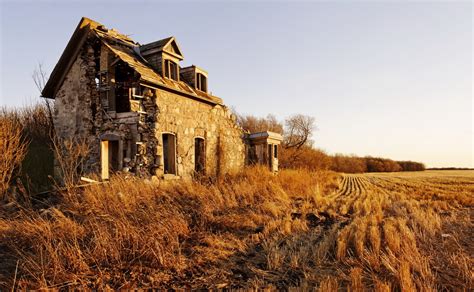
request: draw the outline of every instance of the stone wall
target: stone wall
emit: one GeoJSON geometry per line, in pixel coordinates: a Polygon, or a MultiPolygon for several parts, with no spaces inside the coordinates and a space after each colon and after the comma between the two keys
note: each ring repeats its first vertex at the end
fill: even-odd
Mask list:
{"type": "MultiPolygon", "coordinates": [[[[85,45],[80,51],[78,56],[72,65],[56,95],[54,110],[54,124],[57,137],[64,141],[68,140],[77,143],[84,143],[89,145],[89,153],[84,166],[87,172],[94,171],[98,171],[100,158],[99,145],[96,135],[97,126],[102,124],[101,112],[97,108],[99,101],[99,96],[96,89],[95,78],[96,72],[95,65],[95,52],[91,45],[85,45]]],[[[56,169],[59,163],[55,161],[56,169]]],[[[54,173],[59,174],[57,168],[54,173]]]]}
{"type": "MultiPolygon", "coordinates": [[[[157,153],[162,153],[162,133],[172,133],[176,135],[177,143],[177,175],[184,177],[191,177],[194,172],[194,138],[199,137],[205,138],[206,170],[206,175],[218,175],[223,173],[239,171],[245,164],[245,147],[242,129],[235,123],[235,117],[227,107],[218,105],[214,106],[162,90],[156,90],[156,99],[158,114],[155,128],[158,144],[157,153]]],[[[155,173],[159,176],[163,175],[163,161],[161,161],[160,166],[155,173]]]]}
{"type": "MultiPolygon", "coordinates": [[[[112,139],[119,141],[121,150],[119,154],[121,171],[129,171],[140,176],[164,176],[163,146],[162,133],[174,133],[176,138],[176,161],[177,177],[192,178],[195,169],[194,156],[194,139],[198,137],[205,139],[205,164],[206,174],[212,176],[240,170],[245,164],[245,146],[242,130],[235,121],[235,117],[226,106],[214,105],[195,100],[189,97],[161,89],[144,88],[132,74],[129,86],[140,87],[144,98],[134,101],[138,112],[118,113],[106,110],[107,96],[103,91],[99,91],[96,82],[99,66],[99,62],[105,60],[102,56],[113,57],[105,46],[101,46],[97,39],[92,38],[87,41],[69,70],[56,96],[54,118],[57,135],[64,139],[73,139],[79,142],[87,143],[90,152],[85,163],[85,173],[100,173],[100,141],[112,139]]],[[[108,67],[108,72],[113,73],[116,68],[108,67]]],[[[114,80],[114,76],[109,76],[109,80],[114,80]]]]}
{"type": "Polygon", "coordinates": [[[93,123],[93,119],[91,110],[91,92],[88,83],[88,69],[87,60],[84,59],[82,50],[80,56],[75,60],[65,78],[63,83],[58,92],[55,101],[55,109],[54,114],[55,128],[58,135],[65,137],[81,136],[82,137],[88,135],[93,123]]]}

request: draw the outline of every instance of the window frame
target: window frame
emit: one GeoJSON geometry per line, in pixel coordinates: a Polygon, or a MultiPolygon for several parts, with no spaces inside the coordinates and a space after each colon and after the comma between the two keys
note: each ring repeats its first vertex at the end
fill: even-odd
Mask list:
{"type": "MultiPolygon", "coordinates": [[[[163,170],[164,174],[174,175],[178,175],[177,160],[178,155],[177,150],[177,136],[175,133],[169,132],[162,132],[162,148],[163,170]],[[165,151],[165,139],[164,140],[165,135],[169,137],[169,136],[173,137],[174,141],[174,149],[171,151],[167,149],[169,151],[165,151]],[[170,153],[168,152],[173,152],[171,153],[174,154],[174,158],[172,160],[173,164],[172,168],[173,172],[167,172],[167,167],[165,166],[170,163],[169,159],[165,159],[165,155],[167,157],[170,153]]],[[[169,147],[169,142],[168,144],[166,147],[169,147]]]]}
{"type": "Polygon", "coordinates": [[[165,77],[172,80],[179,81],[179,68],[178,64],[174,61],[169,59],[164,59],[164,77],[165,77]],[[174,68],[174,70],[172,70],[170,69],[174,68]]]}
{"type": "Polygon", "coordinates": [[[198,72],[197,74],[196,72],[196,88],[201,91],[206,92],[207,92],[207,76],[203,74],[198,72]]]}

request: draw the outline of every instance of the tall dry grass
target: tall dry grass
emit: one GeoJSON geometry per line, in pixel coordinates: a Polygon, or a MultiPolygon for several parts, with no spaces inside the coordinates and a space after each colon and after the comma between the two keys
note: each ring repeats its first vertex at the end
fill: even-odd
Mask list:
{"type": "MultiPolygon", "coordinates": [[[[144,287],[169,288],[226,288],[311,289],[317,288],[324,292],[338,289],[387,291],[434,290],[458,288],[468,290],[472,287],[470,240],[460,236],[473,228],[465,211],[472,207],[465,199],[452,200],[456,195],[428,199],[410,189],[402,189],[397,178],[358,175],[338,177],[335,173],[286,170],[274,176],[263,168],[250,168],[238,174],[224,176],[216,180],[160,182],[156,183],[131,177],[113,177],[109,183],[68,190],[55,205],[45,209],[24,208],[14,211],[3,210],[0,222],[0,255],[3,259],[0,281],[4,287],[11,287],[17,269],[15,288],[60,288],[85,287],[98,289],[144,287]],[[448,203],[445,209],[438,209],[440,200],[448,203]]],[[[444,180],[439,178],[431,184],[422,184],[416,178],[406,179],[407,186],[418,182],[420,188],[439,186],[447,193],[444,180]]],[[[470,196],[474,191],[473,184],[457,196],[470,196]]],[[[458,183],[472,181],[472,178],[462,178],[458,183]]]]}
{"type": "Polygon", "coordinates": [[[52,147],[55,157],[58,173],[55,173],[56,184],[66,187],[68,192],[80,183],[80,178],[85,172],[84,166],[90,152],[90,145],[86,138],[62,138],[55,136],[52,140],[52,147]]]}
{"type": "MultiPolygon", "coordinates": [[[[9,147],[13,151],[24,149],[25,151],[24,155],[15,155],[17,162],[19,172],[17,172],[22,184],[32,193],[46,190],[51,187],[51,183],[48,177],[53,174],[53,160],[52,137],[53,127],[48,110],[44,104],[37,104],[29,106],[15,109],[0,108],[0,118],[2,121],[3,127],[0,134],[4,143],[1,147],[9,147]],[[9,146],[6,141],[11,141],[9,146]],[[14,137],[9,139],[5,137],[14,137]]],[[[6,157],[4,162],[11,166],[13,166],[6,157]]],[[[7,149],[2,149],[2,153],[6,153],[7,149]]],[[[5,165],[1,170],[6,169],[5,165]]]]}
{"type": "MultiPolygon", "coordinates": [[[[286,171],[277,176],[272,175],[264,168],[253,168],[239,174],[225,177],[213,183],[179,182],[155,184],[130,177],[114,177],[109,184],[95,185],[63,196],[58,204],[47,209],[36,210],[24,209],[16,211],[0,220],[1,251],[8,255],[6,266],[13,267],[18,261],[17,287],[45,287],[86,286],[99,288],[129,286],[177,287],[187,283],[195,287],[213,285],[212,279],[223,272],[223,268],[235,257],[243,257],[257,249],[270,247],[275,243],[267,240],[275,236],[289,236],[294,232],[308,229],[305,222],[292,222],[289,212],[295,197],[308,202],[316,192],[323,191],[335,175],[328,173],[312,173],[297,171],[286,171]]],[[[11,285],[13,269],[0,280],[11,285]]],[[[231,281],[223,276],[222,281],[231,281]]]]}
{"type": "Polygon", "coordinates": [[[12,181],[11,181],[21,164],[27,152],[27,144],[22,133],[23,129],[21,124],[16,123],[9,117],[7,113],[0,114],[0,193],[0,199],[3,197],[10,186],[12,181]]]}

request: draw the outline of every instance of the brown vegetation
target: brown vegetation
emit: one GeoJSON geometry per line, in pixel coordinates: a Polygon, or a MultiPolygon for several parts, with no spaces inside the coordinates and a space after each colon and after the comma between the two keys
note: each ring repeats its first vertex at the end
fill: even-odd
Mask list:
{"type": "Polygon", "coordinates": [[[0,279],[5,287],[11,286],[16,272],[16,287],[71,287],[110,288],[143,287],[180,288],[265,287],[282,288],[289,287],[330,289],[337,287],[361,291],[372,289],[379,291],[398,290],[473,289],[473,281],[471,273],[473,241],[467,234],[473,233],[473,225],[469,218],[473,207],[474,183],[472,173],[407,175],[399,177],[392,174],[346,175],[339,178],[334,173],[285,170],[275,176],[263,168],[251,168],[239,174],[225,177],[214,182],[196,182],[186,181],[154,183],[128,177],[116,177],[109,183],[63,192],[56,202],[32,208],[10,203],[2,208],[0,223],[0,257],[4,258],[0,279]]]}
{"type": "Polygon", "coordinates": [[[308,146],[304,146],[300,148],[284,148],[280,151],[279,164],[280,168],[291,169],[304,169],[312,171],[321,170],[329,170],[332,166],[334,162],[331,156],[327,155],[324,151],[308,146]]]}
{"type": "MultiPolygon", "coordinates": [[[[297,171],[287,171],[276,177],[263,168],[255,168],[238,175],[226,177],[214,183],[183,182],[154,184],[137,179],[117,177],[108,184],[91,186],[84,189],[62,193],[57,203],[44,209],[35,210],[12,204],[3,210],[0,224],[1,256],[6,260],[2,280],[10,284],[18,261],[18,284],[33,287],[87,286],[94,287],[146,286],[165,287],[203,287],[213,285],[212,279],[223,273],[221,281],[238,284],[242,276],[249,279],[251,271],[241,271],[241,275],[231,270],[240,268],[236,261],[245,259],[249,253],[268,248],[265,244],[273,244],[273,237],[287,237],[294,231],[307,229],[303,221],[294,222],[288,213],[296,196],[305,201],[309,201],[316,189],[325,190],[334,175],[324,173],[320,174],[297,171]]],[[[260,264],[266,266],[265,252],[256,255],[260,264]]],[[[291,283],[296,286],[298,278],[293,278],[291,283]]]]}
{"type": "Polygon", "coordinates": [[[278,133],[283,133],[283,125],[277,120],[275,116],[269,114],[266,118],[261,118],[250,115],[241,115],[237,114],[237,122],[246,130],[253,132],[270,131],[278,133]]]}
{"type": "MultiPolygon", "coordinates": [[[[5,137],[15,135],[16,138],[10,140],[16,145],[12,149],[18,147],[18,151],[23,147],[26,151],[23,156],[15,154],[15,158],[19,161],[19,167],[15,167],[18,171],[15,173],[21,180],[22,184],[32,192],[36,192],[48,189],[52,186],[49,176],[53,174],[53,161],[52,132],[52,123],[46,105],[40,104],[16,109],[6,109],[4,108],[0,110],[0,119],[5,127],[10,123],[11,126],[2,130],[0,134],[5,137]]],[[[13,153],[8,150],[1,148],[2,153],[13,153]]],[[[1,147],[9,147],[6,143],[1,147]]],[[[11,168],[14,164],[7,163],[11,168]]],[[[8,161],[7,155],[4,161],[8,161]]],[[[7,139],[2,139],[2,141],[7,141],[7,139]]]]}
{"type": "Polygon", "coordinates": [[[283,148],[280,153],[279,163],[282,168],[316,170],[329,170],[346,173],[383,172],[416,171],[421,171],[425,170],[424,164],[418,162],[408,161],[395,161],[386,158],[372,157],[361,157],[338,154],[334,155],[329,155],[323,151],[314,147],[311,139],[316,128],[315,121],[313,117],[298,114],[289,117],[285,120],[284,125],[276,119],[273,115],[269,115],[265,118],[238,115],[238,121],[241,127],[251,132],[256,132],[269,130],[283,134],[284,138],[282,145],[283,148]]]}
{"type": "Polygon", "coordinates": [[[387,158],[371,157],[370,156],[364,157],[350,156],[339,154],[335,154],[337,155],[332,156],[332,163],[330,169],[334,171],[346,173],[353,173],[376,172],[389,172],[412,171],[421,171],[425,170],[424,164],[418,162],[408,161],[395,161],[387,158]]]}
{"type": "MultiPolygon", "coordinates": [[[[474,204],[474,173],[470,171],[439,171],[342,175],[327,171],[313,171],[328,168],[327,155],[310,147],[301,146],[298,153],[291,154],[293,166],[298,165],[299,170],[286,169],[275,175],[260,167],[246,169],[240,173],[218,178],[202,178],[198,181],[151,181],[125,176],[112,177],[111,182],[76,188],[70,186],[48,197],[23,199],[32,193],[25,189],[11,191],[0,203],[0,289],[56,288],[93,288],[97,289],[150,287],[161,288],[261,288],[286,289],[290,287],[331,291],[339,289],[384,291],[399,290],[473,290],[474,284],[471,268],[474,264],[472,235],[474,228],[471,218],[474,204]],[[309,156],[314,161],[307,164],[309,156]]],[[[11,124],[0,133],[23,138],[17,139],[19,150],[33,137],[32,131],[12,126],[27,124],[23,121],[11,124]]],[[[78,160],[62,162],[77,170],[86,150],[69,143],[70,151],[78,154],[78,160]]]]}
{"type": "Polygon", "coordinates": [[[27,145],[24,141],[22,133],[22,126],[14,121],[14,120],[5,113],[0,115],[0,167],[0,197],[1,199],[10,186],[12,178],[18,170],[25,155],[27,150],[27,145]]]}

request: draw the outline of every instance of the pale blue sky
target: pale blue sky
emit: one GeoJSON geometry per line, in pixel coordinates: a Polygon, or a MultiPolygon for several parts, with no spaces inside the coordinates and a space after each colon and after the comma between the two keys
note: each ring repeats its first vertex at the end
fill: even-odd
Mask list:
{"type": "Polygon", "coordinates": [[[331,153],[350,153],[420,161],[430,166],[455,166],[474,167],[474,128],[472,92],[473,77],[472,18],[472,2],[347,1],[325,2],[205,2],[153,3],[149,1],[0,1],[1,19],[1,64],[0,105],[19,106],[37,99],[38,94],[31,78],[32,71],[40,61],[50,73],[81,17],[86,16],[131,36],[136,42],[145,43],[175,35],[186,57],[182,65],[195,64],[209,71],[209,89],[239,112],[261,116],[271,113],[282,119],[294,113],[302,113],[316,117],[319,129],[315,134],[315,145],[331,153]]]}

